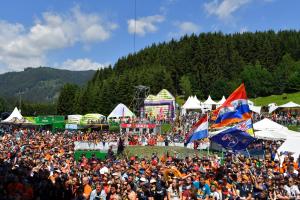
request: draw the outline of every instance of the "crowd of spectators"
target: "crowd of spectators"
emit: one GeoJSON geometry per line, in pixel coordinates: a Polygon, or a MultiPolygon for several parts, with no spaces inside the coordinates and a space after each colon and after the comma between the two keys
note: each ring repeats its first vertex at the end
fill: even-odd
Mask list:
{"type": "MultiPolygon", "coordinates": [[[[27,131],[14,130],[3,134],[0,139],[0,199],[40,199],[69,199],[73,200],[86,199],[94,200],[99,199],[126,199],[133,200],[138,199],[152,200],[167,199],[171,200],[192,199],[296,199],[300,198],[299,185],[300,187],[299,161],[289,155],[285,156],[282,163],[275,159],[274,152],[279,144],[271,142],[263,143],[263,148],[267,149],[264,159],[251,158],[241,155],[227,152],[224,156],[214,154],[199,157],[197,153],[193,156],[182,158],[176,154],[167,154],[159,156],[154,153],[151,158],[143,157],[136,157],[117,156],[111,151],[105,160],[100,160],[94,156],[88,158],[83,155],[79,160],[75,160],[74,153],[74,142],[81,139],[88,140],[97,138],[96,133],[86,133],[79,135],[69,132],[59,133],[27,131]]],[[[107,133],[105,137],[114,140],[118,138],[107,133]]]]}

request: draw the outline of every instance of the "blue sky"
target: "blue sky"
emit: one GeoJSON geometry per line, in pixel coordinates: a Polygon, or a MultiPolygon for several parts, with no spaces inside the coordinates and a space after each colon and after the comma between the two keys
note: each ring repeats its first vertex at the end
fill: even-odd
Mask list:
{"type": "Polygon", "coordinates": [[[136,23],[134,19],[134,0],[82,0],[78,1],[60,0],[49,0],[45,1],[39,0],[2,0],[0,8],[0,73],[22,70],[26,67],[48,66],[73,70],[97,69],[115,63],[117,59],[130,53],[134,52],[133,38],[136,31],[136,51],[157,42],[168,41],[172,38],[177,39],[186,34],[215,31],[220,31],[227,33],[254,31],[293,29],[299,30],[300,26],[300,0],[294,0],[136,0],[136,23]]]}

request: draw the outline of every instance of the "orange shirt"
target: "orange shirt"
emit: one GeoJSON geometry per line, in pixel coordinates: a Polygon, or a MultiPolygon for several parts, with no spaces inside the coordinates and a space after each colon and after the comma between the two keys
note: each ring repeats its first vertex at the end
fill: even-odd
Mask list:
{"type": "Polygon", "coordinates": [[[87,185],[84,186],[84,196],[88,198],[89,197],[91,192],[92,192],[92,190],[91,186],[87,184],[87,185]]]}

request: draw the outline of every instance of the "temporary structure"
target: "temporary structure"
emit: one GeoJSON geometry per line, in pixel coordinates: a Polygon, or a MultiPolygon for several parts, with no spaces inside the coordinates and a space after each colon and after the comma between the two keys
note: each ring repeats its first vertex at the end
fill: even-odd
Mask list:
{"type": "Polygon", "coordinates": [[[208,105],[216,105],[217,103],[216,102],[212,100],[211,96],[209,95],[206,101],[203,102],[203,104],[208,105]]]}
{"type": "Polygon", "coordinates": [[[135,116],[135,114],[133,112],[129,110],[127,106],[121,103],[117,105],[110,114],[109,113],[108,119],[118,119],[123,117],[127,118],[131,118],[135,116]]]}
{"type": "Polygon", "coordinates": [[[21,125],[19,124],[26,125],[32,125],[32,122],[31,122],[23,117],[17,107],[15,107],[13,111],[9,117],[2,121],[0,122],[2,123],[17,124],[21,125]]]}
{"type": "Polygon", "coordinates": [[[90,113],[92,114],[87,114],[82,117],[80,123],[82,125],[100,124],[102,124],[105,120],[105,116],[97,113],[90,113]]]}
{"type": "Polygon", "coordinates": [[[249,105],[254,106],[254,102],[248,99],[248,105],[251,106],[249,105]]]}
{"type": "Polygon", "coordinates": [[[211,96],[209,95],[207,99],[207,100],[202,103],[202,108],[206,110],[211,110],[213,105],[217,105],[217,103],[216,102],[212,100],[211,96]]]}
{"type": "Polygon", "coordinates": [[[287,139],[288,136],[286,132],[282,131],[268,130],[259,130],[261,131],[256,131],[255,133],[255,137],[259,139],[270,140],[283,140],[287,139]]]}
{"type": "Polygon", "coordinates": [[[217,103],[220,105],[222,105],[226,100],[225,96],[221,97],[223,98],[217,103]]]}
{"type": "Polygon", "coordinates": [[[284,130],[288,130],[288,128],[277,123],[267,118],[265,118],[253,124],[254,131],[255,130],[270,130],[277,131],[284,130]]]}
{"type": "Polygon", "coordinates": [[[200,105],[201,103],[199,99],[198,99],[196,95],[195,94],[194,98],[196,102],[200,105]]]}
{"type": "Polygon", "coordinates": [[[250,110],[253,112],[260,114],[261,112],[261,106],[259,106],[249,105],[250,110]]]}
{"type": "Polygon", "coordinates": [[[199,99],[197,102],[197,99],[194,97],[190,96],[182,107],[182,109],[189,110],[197,109],[201,109],[201,108],[199,101],[200,103],[199,99]]]}
{"type": "Polygon", "coordinates": [[[9,117],[2,121],[3,122],[12,122],[14,120],[20,120],[24,119],[17,107],[15,107],[13,111],[9,117]]]}
{"type": "Polygon", "coordinates": [[[163,89],[156,95],[149,95],[144,101],[144,111],[145,115],[152,117],[165,117],[169,119],[175,117],[175,98],[168,90],[164,89],[163,89]]]}
{"type": "Polygon", "coordinates": [[[289,102],[285,104],[278,106],[273,106],[269,108],[269,113],[271,113],[278,109],[278,108],[285,109],[300,109],[300,105],[295,103],[291,101],[292,102],[289,102]]]}
{"type": "Polygon", "coordinates": [[[68,123],[71,124],[80,124],[80,122],[83,116],[81,115],[68,115],[68,123]]]}
{"type": "Polygon", "coordinates": [[[300,108],[300,105],[295,103],[291,101],[292,102],[289,102],[285,104],[278,106],[280,108],[300,108]]]}
{"type": "MultiPolygon", "coordinates": [[[[284,143],[279,147],[277,151],[279,154],[283,153],[288,152],[292,153],[292,155],[295,159],[299,159],[298,158],[300,154],[300,150],[299,145],[300,141],[300,137],[294,136],[288,136],[284,143]]],[[[280,159],[281,161],[284,159],[280,159]]]]}

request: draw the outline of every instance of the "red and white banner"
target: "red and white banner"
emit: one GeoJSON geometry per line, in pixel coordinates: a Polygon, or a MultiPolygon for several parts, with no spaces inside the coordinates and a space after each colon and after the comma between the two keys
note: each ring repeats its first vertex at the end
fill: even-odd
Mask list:
{"type": "Polygon", "coordinates": [[[156,127],[156,124],[134,124],[122,123],[121,126],[121,128],[145,128],[152,129],[156,127]]]}

